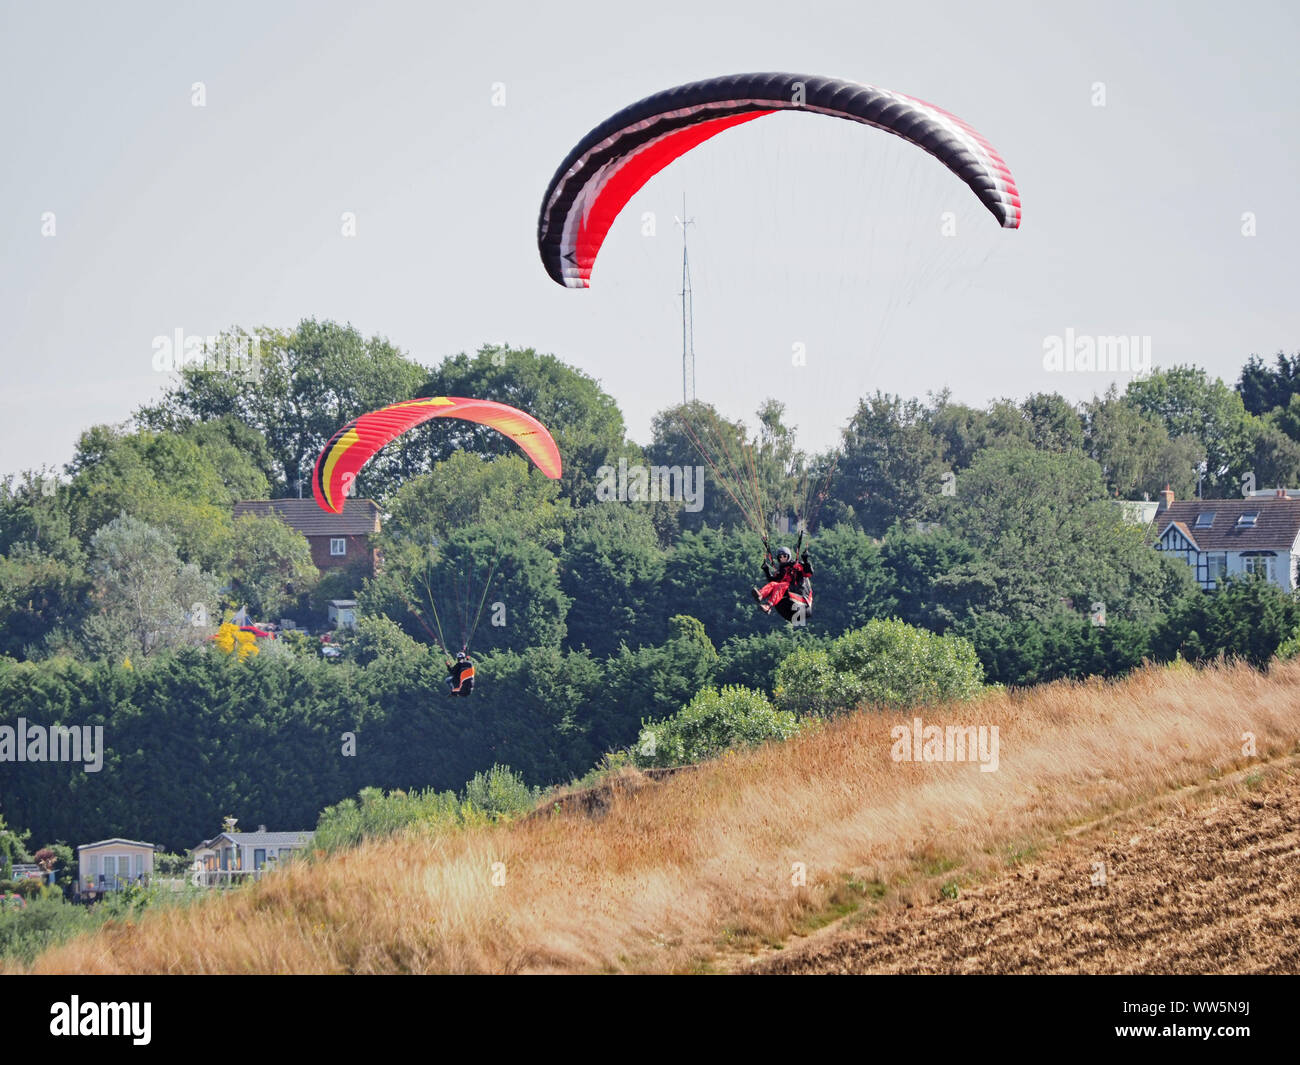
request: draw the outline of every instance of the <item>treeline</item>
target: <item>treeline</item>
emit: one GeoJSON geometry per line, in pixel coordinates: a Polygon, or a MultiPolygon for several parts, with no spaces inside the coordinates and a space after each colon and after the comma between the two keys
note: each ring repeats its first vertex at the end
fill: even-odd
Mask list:
{"type": "Polygon", "coordinates": [[[637,737],[642,721],[674,716],[708,686],[774,691],[781,662],[876,620],[897,619],[938,634],[969,638],[987,679],[1008,684],[1127,671],[1144,658],[1242,656],[1262,665],[1298,628],[1294,598],[1258,581],[1203,596],[1185,565],[1152,550],[1151,529],[1127,523],[1115,502],[1173,486],[1177,494],[1233,495],[1249,473],[1259,486],[1300,483],[1298,358],[1250,359],[1234,388],[1189,367],[1161,371],[1078,406],[1048,393],[973,409],[942,395],[924,401],[881,395],[864,398],[832,453],[805,454],[779,403],[766,402],[750,426],[700,404],[663,411],[644,446],[629,440],[616,402],[585,374],[530,349],[486,348],[425,370],[383,340],[311,320],[288,332],[260,330],[255,375],[191,367],[126,426],[88,429],[66,470],[10,476],[0,486],[0,669],[3,721],[105,727],[106,767],[95,775],[66,764],[3,764],[0,812],[42,841],[126,834],[188,848],[232,813],[244,824],[309,828],[321,808],[365,787],[456,789],[491,765],[509,765],[532,786],[566,780],[637,737]],[[553,431],[566,461],[563,480],[546,480],[501,435],[481,427],[441,421],[390,446],[363,473],[357,492],[379,500],[385,513],[380,574],[316,572],[303,538],[275,519],[232,518],[235,500],[304,494],[317,449],[348,418],[399,399],[436,394],[486,397],[526,408],[553,431]],[[724,461],[701,462],[701,436],[715,458],[743,457],[772,527],[806,520],[817,574],[815,613],[798,632],[757,613],[749,595],[763,550],[724,461]],[[358,598],[362,623],[327,664],[310,638],[262,641],[251,658],[208,636],[241,604],[255,617],[322,625],[330,598],[358,598]],[[702,493],[695,500],[610,497],[607,479],[620,466],[706,467],[702,493]],[[445,697],[443,652],[471,639],[481,678],[471,701],[445,697]],[[1088,620],[1094,604],[1104,604],[1105,628],[1088,620]]]}
{"type": "MultiPolygon", "coordinates": [[[[773,632],[736,636],[716,648],[697,619],[675,616],[665,642],[599,659],[587,652],[547,648],[491,653],[479,659],[479,688],[469,701],[444,695],[442,655],[407,636],[386,619],[365,619],[344,663],[328,663],[313,655],[258,655],[244,660],[196,649],[165,653],[137,666],[52,659],[27,664],[0,658],[0,700],[8,708],[5,724],[48,727],[58,724],[103,728],[103,768],[87,773],[84,761],[6,764],[3,789],[6,819],[31,831],[33,840],[78,842],[124,834],[181,850],[195,846],[232,813],[244,824],[310,830],[323,808],[365,788],[458,790],[488,766],[508,765],[533,787],[581,777],[608,753],[635,745],[644,722],[670,720],[706,689],[740,686],[796,710],[824,712],[861,696],[881,700],[876,689],[806,697],[823,655],[837,644],[828,638],[773,632]]],[[[1264,664],[1300,624],[1300,606],[1262,581],[1252,580],[1186,603],[1155,625],[1121,623],[1098,629],[1085,620],[976,624],[965,629],[987,681],[1035,681],[1125,672],[1144,658],[1204,660],[1222,654],[1264,664]]]]}

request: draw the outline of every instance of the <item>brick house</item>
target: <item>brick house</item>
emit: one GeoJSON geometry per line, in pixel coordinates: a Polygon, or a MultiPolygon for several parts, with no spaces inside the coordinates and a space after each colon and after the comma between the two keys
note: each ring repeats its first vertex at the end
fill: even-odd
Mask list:
{"type": "Polygon", "coordinates": [[[1295,590],[1300,576],[1300,500],[1282,490],[1240,498],[1175,501],[1173,491],[1165,487],[1156,518],[1156,549],[1176,554],[1192,567],[1202,590],[1212,590],[1225,578],[1258,572],[1283,590],[1295,590]]]}
{"type": "Polygon", "coordinates": [[[322,510],[313,499],[289,499],[242,501],[234,504],[234,518],[250,515],[261,517],[276,516],[307,539],[314,565],[322,571],[358,567],[368,576],[374,575],[379,558],[371,538],[380,531],[380,509],[372,499],[346,499],[342,515],[335,515],[322,510]]]}

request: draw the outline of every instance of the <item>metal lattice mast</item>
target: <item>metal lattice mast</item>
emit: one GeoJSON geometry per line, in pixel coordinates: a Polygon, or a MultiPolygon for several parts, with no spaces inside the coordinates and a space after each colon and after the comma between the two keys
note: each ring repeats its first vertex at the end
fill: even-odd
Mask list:
{"type": "Polygon", "coordinates": [[[675,220],[682,230],[683,244],[683,260],[681,297],[682,303],[682,347],[683,403],[692,403],[695,399],[695,357],[693,347],[693,298],[690,279],[686,227],[694,221],[686,216],[685,199],[683,194],[683,215],[675,220]]]}

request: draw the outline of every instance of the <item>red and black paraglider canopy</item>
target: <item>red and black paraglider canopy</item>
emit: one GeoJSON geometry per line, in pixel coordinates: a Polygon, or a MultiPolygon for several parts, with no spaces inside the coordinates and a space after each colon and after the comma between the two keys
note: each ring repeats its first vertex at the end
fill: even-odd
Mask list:
{"type": "Polygon", "coordinates": [[[545,192],[538,223],[538,247],[546,271],[557,283],[574,288],[589,287],[591,270],[611,224],[632,196],[653,176],[678,157],[726,129],[777,111],[803,111],[856,121],[894,134],[930,153],[970,187],[1003,228],[1018,228],[1021,218],[1020,195],[1008,167],[987,140],[961,119],[927,102],[900,93],[844,79],[787,73],[755,73],[725,76],[687,84],[652,95],[620,111],[584,136],[560,165],[545,192]]]}

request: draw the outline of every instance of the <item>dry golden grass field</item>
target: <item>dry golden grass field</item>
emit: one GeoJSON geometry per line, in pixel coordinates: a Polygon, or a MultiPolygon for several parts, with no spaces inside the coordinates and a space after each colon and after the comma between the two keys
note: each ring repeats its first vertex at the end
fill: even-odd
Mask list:
{"type": "Polygon", "coordinates": [[[508,823],[374,842],[331,858],[291,866],[259,883],[188,907],[164,908],[52,949],[36,960],[35,971],[53,973],[392,973],[852,971],[1297,971],[1297,924],[1295,897],[1298,798],[1293,757],[1300,739],[1300,662],[1262,674],[1244,666],[1145,668],[1119,682],[1064,683],[916,712],[927,723],[999,726],[999,769],[982,773],[976,764],[895,762],[889,728],[915,715],[864,711],[839,718],[784,743],[736,754],[657,782],[633,779],[607,794],[508,823]],[[1107,883],[1094,885],[1095,862],[1106,862],[1107,883]]]}

